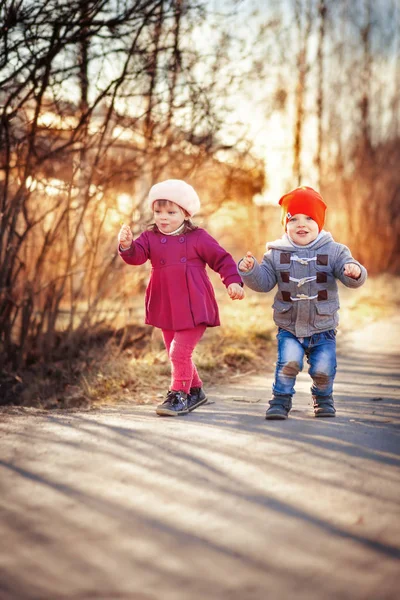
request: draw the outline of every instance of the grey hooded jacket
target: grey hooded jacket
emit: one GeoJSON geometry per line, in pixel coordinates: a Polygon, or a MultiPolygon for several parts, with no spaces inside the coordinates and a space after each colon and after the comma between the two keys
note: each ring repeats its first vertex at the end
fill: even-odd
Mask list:
{"type": "Polygon", "coordinates": [[[338,289],[336,280],[338,279],[347,287],[356,288],[361,286],[367,278],[367,270],[352,257],[349,248],[334,241],[330,233],[322,231],[316,241],[307,247],[294,246],[286,234],[280,239],[267,244],[267,251],[260,265],[256,260],[252,270],[247,272],[239,271],[245,284],[255,291],[268,292],[278,285],[278,289],[273,304],[275,324],[299,337],[307,337],[320,332],[336,328],[339,321],[338,315],[339,303],[338,289]],[[356,263],[361,269],[361,277],[357,280],[344,275],[344,266],[348,263],[356,263]]]}

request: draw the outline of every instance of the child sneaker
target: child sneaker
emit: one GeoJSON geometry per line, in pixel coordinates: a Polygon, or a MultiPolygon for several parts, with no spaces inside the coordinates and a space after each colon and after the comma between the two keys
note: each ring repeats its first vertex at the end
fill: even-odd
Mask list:
{"type": "Polygon", "coordinates": [[[207,397],[202,387],[192,387],[188,395],[187,402],[189,412],[193,410],[199,406],[207,402],[207,397]]]}
{"type": "Polygon", "coordinates": [[[188,414],[187,398],[188,396],[185,392],[179,391],[169,391],[165,400],[162,404],[158,405],[156,409],[156,414],[164,416],[176,416],[188,414]]]}

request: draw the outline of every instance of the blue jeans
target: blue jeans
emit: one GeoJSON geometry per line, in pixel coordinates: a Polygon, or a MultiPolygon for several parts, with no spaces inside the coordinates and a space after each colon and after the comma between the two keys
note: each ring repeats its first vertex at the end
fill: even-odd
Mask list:
{"type": "Polygon", "coordinates": [[[308,371],[313,381],[311,391],[313,396],[332,398],[333,384],[336,372],[336,345],[335,330],[330,330],[315,334],[309,337],[299,338],[280,327],[277,334],[278,346],[278,356],[273,387],[273,396],[292,396],[295,392],[294,386],[297,374],[303,369],[303,360],[305,354],[309,365],[308,371]]]}

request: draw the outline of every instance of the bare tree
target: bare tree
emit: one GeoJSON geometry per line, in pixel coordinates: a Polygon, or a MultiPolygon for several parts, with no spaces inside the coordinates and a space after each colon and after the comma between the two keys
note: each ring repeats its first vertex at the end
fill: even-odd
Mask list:
{"type": "Polygon", "coordinates": [[[105,315],[96,309],[111,293],[116,312],[124,292],[119,285],[114,231],[121,217],[116,209],[116,195],[129,191],[132,198],[131,214],[137,224],[143,219],[143,199],[154,178],[179,171],[188,177],[223,146],[218,136],[223,124],[213,104],[227,93],[217,75],[222,55],[214,59],[215,71],[201,79],[195,77],[196,67],[202,59],[201,52],[187,42],[193,27],[204,20],[204,3],[184,0],[120,0],[20,1],[7,0],[0,5],[4,24],[0,46],[0,111],[0,166],[4,175],[0,181],[1,207],[0,236],[0,328],[1,360],[12,358],[14,368],[29,360],[48,359],[58,353],[65,355],[64,347],[77,348],[81,339],[105,315]],[[60,332],[63,328],[69,334],[61,340],[60,332]]]}
{"type": "Polygon", "coordinates": [[[370,120],[371,90],[372,68],[373,59],[371,49],[372,8],[371,0],[364,0],[364,22],[360,31],[363,56],[360,80],[361,88],[361,97],[359,103],[360,107],[361,127],[361,131],[363,147],[363,152],[368,155],[371,150],[371,125],[370,120]]]}
{"type": "Polygon", "coordinates": [[[298,40],[298,48],[296,65],[297,71],[297,81],[295,95],[295,122],[293,152],[293,175],[298,185],[301,185],[302,179],[301,158],[303,131],[305,116],[305,111],[304,106],[306,89],[307,77],[309,70],[309,66],[307,58],[307,53],[313,21],[312,0],[306,0],[306,8],[304,12],[302,0],[295,0],[295,18],[298,40]]]}
{"type": "Polygon", "coordinates": [[[322,161],[323,139],[323,128],[324,106],[324,48],[325,42],[326,20],[327,8],[325,0],[320,0],[318,7],[319,19],[318,47],[317,54],[317,65],[318,69],[317,82],[317,119],[318,123],[317,146],[316,156],[315,160],[318,172],[318,185],[321,189],[322,179],[322,161]]]}

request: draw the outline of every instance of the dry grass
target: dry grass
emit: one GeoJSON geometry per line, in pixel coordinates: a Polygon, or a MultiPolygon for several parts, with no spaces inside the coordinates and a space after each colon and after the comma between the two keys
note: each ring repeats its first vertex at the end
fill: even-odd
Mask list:
{"type": "MultiPolygon", "coordinates": [[[[121,354],[111,343],[107,351],[107,360],[98,362],[99,372],[87,379],[91,400],[96,404],[128,400],[140,404],[158,403],[169,387],[170,379],[170,365],[159,333],[155,331],[146,351],[136,356],[128,346],[121,354]]],[[[240,373],[253,372],[263,366],[271,346],[273,327],[269,322],[265,328],[258,327],[255,319],[247,322],[243,320],[240,325],[236,320],[227,318],[232,308],[227,304],[221,308],[221,317],[227,322],[224,327],[212,328],[208,329],[194,352],[194,360],[205,384],[216,383],[222,379],[226,381],[240,373]]]]}
{"type": "MultiPolygon", "coordinates": [[[[170,367],[159,331],[139,324],[130,324],[121,332],[111,331],[95,335],[91,344],[81,350],[80,355],[69,365],[62,361],[49,365],[37,365],[25,373],[7,374],[13,404],[43,408],[83,409],[104,404],[127,402],[139,404],[157,404],[170,386],[170,367]]],[[[216,384],[242,375],[270,370],[275,358],[275,339],[276,329],[272,319],[272,305],[274,293],[260,294],[247,290],[245,301],[231,301],[217,280],[215,286],[220,308],[222,327],[209,328],[195,350],[194,359],[205,385],[216,384]]],[[[373,321],[390,316],[399,307],[400,289],[400,279],[385,275],[370,280],[359,290],[351,290],[340,285],[341,308],[339,330],[342,334],[351,329],[364,327],[373,321]]]]}

